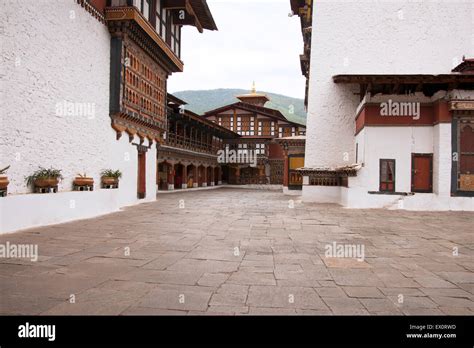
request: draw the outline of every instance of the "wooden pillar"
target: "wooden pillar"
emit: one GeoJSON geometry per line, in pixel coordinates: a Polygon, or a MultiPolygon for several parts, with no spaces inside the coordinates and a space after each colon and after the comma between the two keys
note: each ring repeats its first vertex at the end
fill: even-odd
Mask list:
{"type": "Polygon", "coordinates": [[[284,159],[283,178],[283,185],[284,187],[288,187],[289,179],[289,166],[288,151],[284,151],[284,159]]]}
{"type": "Polygon", "coordinates": [[[214,180],[215,174],[215,169],[214,167],[210,167],[211,169],[211,186],[215,186],[215,178],[214,180]]]}
{"type": "Polygon", "coordinates": [[[259,166],[259,178],[260,184],[264,184],[268,183],[266,181],[265,169],[265,165],[263,164],[259,166]]]}
{"type": "Polygon", "coordinates": [[[202,186],[205,187],[207,187],[207,181],[208,183],[207,176],[207,168],[209,167],[204,167],[204,177],[202,186]]]}
{"type": "Polygon", "coordinates": [[[168,164],[168,163],[166,164],[167,168],[167,176],[168,190],[173,190],[174,188],[174,165],[172,164],[168,164]]]}
{"type": "Polygon", "coordinates": [[[182,188],[185,189],[187,188],[187,167],[184,163],[182,167],[183,168],[182,171],[182,188]]]}
{"type": "Polygon", "coordinates": [[[235,174],[236,178],[236,184],[240,184],[240,167],[238,166],[237,165],[235,174]]]}
{"type": "Polygon", "coordinates": [[[198,167],[195,165],[193,165],[193,187],[197,187],[199,186],[198,181],[198,167]]]}

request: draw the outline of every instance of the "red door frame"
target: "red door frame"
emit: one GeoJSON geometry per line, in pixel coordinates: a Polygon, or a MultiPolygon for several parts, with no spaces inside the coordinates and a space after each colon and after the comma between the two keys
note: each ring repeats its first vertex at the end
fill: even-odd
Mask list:
{"type": "Polygon", "coordinates": [[[411,186],[411,191],[417,193],[432,193],[433,191],[433,154],[423,153],[412,153],[412,165],[411,186]],[[415,177],[416,173],[415,162],[416,158],[428,158],[429,160],[430,171],[429,176],[429,189],[419,189],[415,188],[415,177]]]}
{"type": "Polygon", "coordinates": [[[146,196],[146,152],[144,151],[140,151],[139,149],[138,154],[138,161],[137,188],[137,193],[138,199],[144,199],[146,196]]]}

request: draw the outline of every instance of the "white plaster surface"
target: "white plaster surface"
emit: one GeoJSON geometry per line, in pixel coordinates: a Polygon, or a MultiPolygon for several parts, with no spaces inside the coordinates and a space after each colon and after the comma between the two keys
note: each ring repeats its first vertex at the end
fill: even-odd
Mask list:
{"type": "MultiPolygon", "coordinates": [[[[474,57],[474,2],[448,1],[418,2],[408,1],[337,1],[315,0],[314,5],[311,64],[306,142],[305,166],[322,168],[341,166],[355,163],[355,143],[359,143],[359,161],[366,164],[359,172],[357,178],[350,178],[350,189],[341,188],[340,203],[353,207],[373,206],[378,207],[395,204],[393,197],[367,196],[367,191],[378,191],[378,158],[393,158],[397,160],[397,191],[410,191],[411,152],[425,152],[434,154],[435,179],[434,192],[449,196],[450,184],[450,165],[449,161],[450,143],[449,125],[433,127],[397,127],[370,129],[366,128],[355,137],[355,114],[360,103],[359,86],[354,84],[334,84],[332,77],[341,74],[440,74],[449,73],[453,67],[460,63],[462,56],[474,57]]],[[[303,198],[307,201],[327,201],[337,196],[332,188],[322,190],[304,185],[303,198]]],[[[456,198],[446,200],[440,207],[457,209],[472,206],[472,199],[456,198]]],[[[406,207],[416,209],[422,206],[430,210],[430,204],[425,205],[418,194],[404,199],[406,207]]],[[[456,91],[455,95],[464,99],[470,97],[470,92],[456,91]]],[[[377,101],[378,95],[371,98],[377,101]]]]}
{"type": "MultiPolygon", "coordinates": [[[[3,10],[1,35],[0,94],[1,126],[0,131],[0,167],[11,165],[8,175],[11,182],[9,186],[9,196],[1,199],[0,206],[2,210],[0,232],[88,217],[114,211],[124,206],[137,203],[137,148],[130,144],[126,134],[118,141],[110,124],[109,109],[110,39],[107,27],[92,16],[73,0],[43,1],[17,1],[7,0],[3,10]],[[59,194],[31,194],[32,189],[25,184],[24,177],[35,171],[40,166],[61,169],[65,179],[59,184],[59,194]],[[99,189],[101,169],[121,169],[123,175],[118,190],[112,192],[99,189]],[[73,179],[80,173],[85,173],[95,179],[95,192],[71,192],[73,179]],[[56,105],[65,102],[87,105],[93,113],[57,113],[56,105]],[[76,209],[71,209],[69,203],[72,196],[76,201],[76,209]]],[[[154,144],[147,154],[147,197],[144,201],[156,200],[156,150],[154,144]]]]}

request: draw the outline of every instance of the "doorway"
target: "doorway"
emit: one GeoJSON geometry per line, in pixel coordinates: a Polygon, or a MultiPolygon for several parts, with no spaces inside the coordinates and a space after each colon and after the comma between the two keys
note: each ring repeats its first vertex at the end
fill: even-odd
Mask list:
{"type": "Polygon", "coordinates": [[[137,193],[138,199],[144,199],[146,196],[146,152],[138,150],[138,174],[137,193]]]}
{"type": "Polygon", "coordinates": [[[432,193],[433,171],[433,154],[417,154],[413,153],[412,156],[412,177],[411,192],[432,193]]]}

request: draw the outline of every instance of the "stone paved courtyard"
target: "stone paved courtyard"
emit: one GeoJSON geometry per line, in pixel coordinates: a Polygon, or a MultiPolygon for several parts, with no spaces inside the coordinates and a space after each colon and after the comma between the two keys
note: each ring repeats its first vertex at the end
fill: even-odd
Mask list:
{"type": "Polygon", "coordinates": [[[23,259],[0,259],[0,314],[103,314],[120,315],[177,314],[379,314],[397,315],[430,314],[474,314],[474,245],[473,228],[474,214],[463,212],[415,212],[376,210],[349,210],[333,205],[302,204],[298,197],[292,198],[277,192],[221,188],[214,190],[158,195],[158,201],[128,208],[121,212],[93,219],[34,229],[19,233],[0,236],[0,243],[38,244],[40,258],[35,262],[23,259]],[[340,245],[364,245],[365,259],[325,257],[325,247],[335,242],[340,245]],[[289,198],[294,200],[294,208],[290,208],[289,198]]]}

